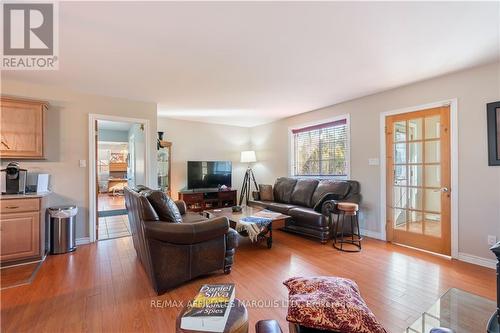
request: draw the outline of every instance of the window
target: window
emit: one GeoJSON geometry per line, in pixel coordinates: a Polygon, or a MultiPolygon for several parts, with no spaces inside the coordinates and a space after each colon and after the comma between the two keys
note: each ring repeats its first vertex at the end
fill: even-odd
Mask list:
{"type": "Polygon", "coordinates": [[[347,115],[336,119],[318,124],[301,127],[291,130],[291,147],[292,153],[291,168],[292,176],[329,176],[349,178],[349,120],[347,115]]]}

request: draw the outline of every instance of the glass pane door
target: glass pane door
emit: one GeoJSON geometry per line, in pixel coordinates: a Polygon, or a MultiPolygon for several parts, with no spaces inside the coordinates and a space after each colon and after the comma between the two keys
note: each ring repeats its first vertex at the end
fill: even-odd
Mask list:
{"type": "Polygon", "coordinates": [[[443,156],[442,151],[449,151],[449,133],[448,129],[449,115],[449,107],[426,110],[388,117],[387,121],[388,187],[388,233],[392,241],[433,251],[443,253],[450,246],[442,244],[449,241],[449,211],[443,213],[443,208],[448,209],[449,205],[445,201],[449,201],[449,162],[450,156],[443,156]]]}

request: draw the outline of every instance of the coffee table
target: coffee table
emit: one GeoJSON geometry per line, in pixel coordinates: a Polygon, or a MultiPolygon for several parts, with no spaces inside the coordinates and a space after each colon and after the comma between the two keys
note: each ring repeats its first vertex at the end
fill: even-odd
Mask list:
{"type": "MultiPolygon", "coordinates": [[[[223,333],[248,333],[248,315],[247,310],[244,304],[239,300],[235,299],[232,307],[229,314],[223,333]]],[[[176,320],[176,333],[193,333],[200,332],[202,331],[185,330],[180,327],[181,319],[182,315],[186,312],[186,306],[184,306],[180,312],[176,320]]]]}
{"type": "MultiPolygon", "coordinates": [[[[258,213],[264,210],[264,208],[258,207],[247,206],[243,206],[241,212],[233,212],[231,207],[204,211],[203,214],[210,218],[218,217],[223,216],[227,217],[230,223],[231,228],[235,229],[238,221],[242,218],[252,216],[258,216],[258,213]]],[[[285,220],[291,217],[283,214],[279,214],[278,216],[274,217],[267,227],[260,233],[258,237],[259,241],[264,240],[267,242],[267,246],[270,250],[272,248],[273,238],[273,229],[277,229],[281,228],[285,226],[285,220]]],[[[240,236],[241,235],[245,236],[245,232],[240,232],[240,236]]]]}
{"type": "Polygon", "coordinates": [[[433,306],[428,310],[409,327],[405,331],[405,333],[428,333],[433,327],[441,327],[450,328],[459,333],[469,333],[486,332],[487,322],[496,310],[496,303],[483,297],[475,295],[459,289],[452,288],[439,298],[433,306]]]}

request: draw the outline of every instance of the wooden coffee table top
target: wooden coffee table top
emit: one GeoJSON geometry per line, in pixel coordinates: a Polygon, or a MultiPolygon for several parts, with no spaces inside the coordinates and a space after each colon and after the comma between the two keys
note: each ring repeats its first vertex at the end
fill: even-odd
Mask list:
{"type": "MultiPolygon", "coordinates": [[[[233,306],[230,311],[226,325],[223,333],[248,333],[248,315],[247,310],[244,304],[235,298],[233,306]]],[[[185,330],[180,327],[181,318],[186,310],[186,305],[180,312],[176,320],[176,333],[190,333],[201,332],[199,331],[185,330]]]]}
{"type": "MultiPolygon", "coordinates": [[[[233,212],[231,207],[210,210],[204,211],[212,217],[217,217],[224,216],[228,218],[232,222],[236,223],[242,218],[251,216],[268,217],[261,211],[266,210],[261,207],[243,206],[241,212],[233,212]]],[[[280,215],[271,217],[273,221],[284,220],[290,217],[290,216],[282,214],[278,214],[280,215]]]]}

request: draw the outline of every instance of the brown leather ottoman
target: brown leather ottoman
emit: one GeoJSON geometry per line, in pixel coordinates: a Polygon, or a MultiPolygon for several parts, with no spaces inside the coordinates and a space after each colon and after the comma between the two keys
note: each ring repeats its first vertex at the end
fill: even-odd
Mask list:
{"type": "MultiPolygon", "coordinates": [[[[235,299],[232,307],[223,333],[248,333],[248,315],[247,310],[244,304],[237,299],[235,299]]],[[[202,331],[198,331],[186,330],[180,328],[181,317],[186,312],[186,305],[180,312],[176,320],[176,333],[202,333],[202,331]]]]}
{"type": "Polygon", "coordinates": [[[262,320],[257,322],[255,326],[256,332],[257,333],[282,333],[281,327],[280,326],[276,320],[262,320]]]}

